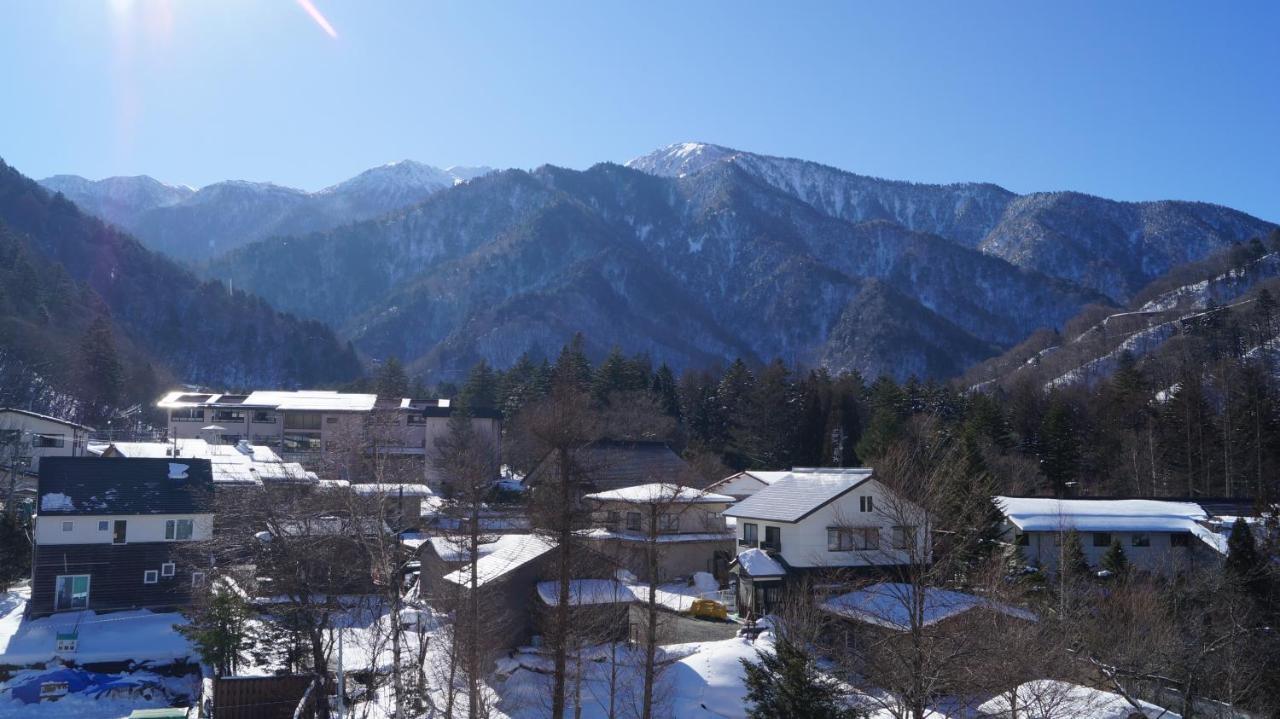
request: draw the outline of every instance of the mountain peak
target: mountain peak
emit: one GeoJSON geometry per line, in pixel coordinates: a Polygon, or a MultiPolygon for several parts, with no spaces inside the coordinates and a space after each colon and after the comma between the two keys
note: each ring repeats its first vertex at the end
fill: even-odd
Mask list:
{"type": "Polygon", "coordinates": [[[679,177],[695,173],[710,165],[733,158],[742,153],[733,149],[713,144],[698,142],[683,142],[670,145],[643,156],[635,158],[626,163],[627,167],[660,176],[679,177]]]}

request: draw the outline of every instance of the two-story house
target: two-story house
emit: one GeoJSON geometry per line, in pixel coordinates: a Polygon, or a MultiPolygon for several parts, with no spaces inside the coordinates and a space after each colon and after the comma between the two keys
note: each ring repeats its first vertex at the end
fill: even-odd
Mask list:
{"type": "Polygon", "coordinates": [[[32,586],[28,612],[37,616],[58,611],[173,607],[189,603],[193,588],[203,586],[209,569],[192,553],[178,551],[186,544],[211,538],[213,529],[213,481],[208,459],[110,459],[49,457],[42,462],[39,479],[34,534],[32,586]]]}
{"type": "Polygon", "coordinates": [[[698,572],[709,572],[722,581],[727,580],[728,566],[733,556],[734,536],[721,513],[733,503],[733,498],[671,483],[651,483],[584,495],[592,509],[594,529],[587,534],[597,552],[610,558],[642,580],[649,581],[651,559],[657,570],[657,581],[666,581],[679,577],[689,577],[698,572]]]}
{"type": "Polygon", "coordinates": [[[33,474],[38,473],[41,458],[56,456],[80,456],[84,454],[89,435],[93,430],[85,425],[51,416],[14,408],[0,408],[0,468],[12,469],[33,474]]]}
{"type": "Polygon", "coordinates": [[[779,479],[724,511],[724,516],[736,518],[739,555],[732,568],[738,579],[739,613],[762,615],[774,609],[787,582],[814,571],[844,570],[864,574],[884,574],[894,568],[929,561],[927,519],[922,510],[896,495],[886,486],[875,479],[871,468],[795,468],[779,479]]]}

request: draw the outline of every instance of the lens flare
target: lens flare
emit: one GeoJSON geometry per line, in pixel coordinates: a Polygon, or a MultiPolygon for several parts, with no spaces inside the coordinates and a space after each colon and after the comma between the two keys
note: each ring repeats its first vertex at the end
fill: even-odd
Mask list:
{"type": "Polygon", "coordinates": [[[337,32],[329,22],[310,0],[296,0],[298,4],[320,27],[325,32],[333,38],[337,38],[337,32]]]}

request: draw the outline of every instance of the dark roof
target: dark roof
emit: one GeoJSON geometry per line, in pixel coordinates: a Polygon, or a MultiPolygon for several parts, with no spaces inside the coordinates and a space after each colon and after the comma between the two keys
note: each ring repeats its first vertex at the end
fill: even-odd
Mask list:
{"type": "MultiPolygon", "coordinates": [[[[575,459],[583,476],[583,486],[591,491],[599,492],[658,482],[672,482],[701,489],[708,483],[695,472],[691,466],[662,441],[626,441],[600,440],[575,451],[575,459]]],[[[525,482],[535,486],[545,477],[558,471],[558,460],[550,453],[534,468],[525,482]]]]}
{"type": "Polygon", "coordinates": [[[7,412],[11,412],[23,415],[54,422],[92,432],[92,428],[85,425],[56,417],[35,412],[11,407],[0,407],[0,413],[7,412]]]}
{"type": "Polygon", "coordinates": [[[182,514],[211,512],[213,483],[210,461],[203,459],[136,459],[80,457],[45,457],[40,464],[37,513],[41,515],[111,515],[182,514]]]}

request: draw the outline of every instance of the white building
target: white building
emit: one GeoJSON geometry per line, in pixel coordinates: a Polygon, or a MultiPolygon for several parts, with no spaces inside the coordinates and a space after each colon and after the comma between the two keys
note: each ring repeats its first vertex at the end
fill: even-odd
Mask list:
{"type": "Polygon", "coordinates": [[[784,471],[770,471],[748,470],[731,475],[712,484],[705,489],[709,491],[730,496],[736,500],[740,501],[766,488],[792,473],[784,471]]]}
{"type": "Polygon", "coordinates": [[[790,576],[821,570],[849,569],[876,571],[928,560],[927,517],[923,510],[902,499],[874,478],[873,469],[797,468],[724,512],[726,517],[736,518],[739,553],[758,548],[774,561],[767,564],[767,575],[753,576],[752,567],[766,565],[752,552],[749,562],[737,561],[739,612],[766,613],[781,596],[782,583],[790,576]],[[777,578],[777,566],[785,570],[782,579],[777,578]]]}
{"type": "Polygon", "coordinates": [[[1210,528],[1214,520],[1198,503],[1141,499],[1066,499],[1007,497],[995,498],[1006,518],[1006,537],[1020,549],[1026,562],[1051,573],[1056,572],[1061,560],[1063,538],[1069,530],[1077,532],[1088,564],[1096,568],[1114,541],[1118,540],[1131,566],[1146,571],[1167,574],[1221,561],[1227,550],[1227,536],[1210,528]]]}
{"type": "Polygon", "coordinates": [[[0,408],[0,466],[5,468],[16,467],[21,472],[38,473],[41,458],[48,456],[80,456],[84,454],[91,428],[81,424],[25,410],[10,408],[0,408]]]}

